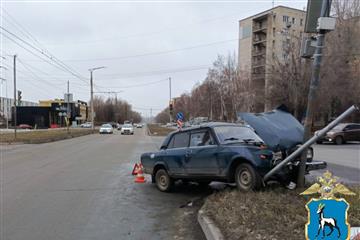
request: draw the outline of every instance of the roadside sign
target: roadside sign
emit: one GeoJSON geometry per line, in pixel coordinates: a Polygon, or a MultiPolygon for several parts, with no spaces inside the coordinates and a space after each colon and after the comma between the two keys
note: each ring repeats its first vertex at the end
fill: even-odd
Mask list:
{"type": "Polygon", "coordinates": [[[177,125],[179,129],[182,129],[183,123],[184,122],[180,119],[177,120],[177,125]]]}
{"type": "Polygon", "coordinates": [[[178,112],[176,115],[177,120],[182,120],[183,122],[184,118],[184,114],[182,112],[178,112]]]}

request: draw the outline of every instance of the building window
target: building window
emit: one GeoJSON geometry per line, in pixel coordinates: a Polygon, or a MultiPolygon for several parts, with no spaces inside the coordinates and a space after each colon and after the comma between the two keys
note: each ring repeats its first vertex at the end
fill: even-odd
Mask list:
{"type": "Polygon", "coordinates": [[[303,24],[303,19],[300,19],[300,26],[304,25],[303,24]]]}
{"type": "Polygon", "coordinates": [[[295,24],[296,20],[293,16],[292,20],[292,24],[295,24]]]}
{"type": "Polygon", "coordinates": [[[289,21],[289,16],[284,15],[283,18],[283,22],[288,23],[289,21]]]}
{"type": "Polygon", "coordinates": [[[277,36],[276,35],[276,28],[273,28],[273,37],[277,36]]]}

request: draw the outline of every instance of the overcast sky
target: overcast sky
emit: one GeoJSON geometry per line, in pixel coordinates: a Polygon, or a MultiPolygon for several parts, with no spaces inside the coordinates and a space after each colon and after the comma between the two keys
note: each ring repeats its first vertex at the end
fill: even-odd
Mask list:
{"type": "MultiPolygon", "coordinates": [[[[219,54],[237,53],[238,45],[238,21],[242,19],[272,7],[272,0],[255,1],[199,2],[164,2],[125,2],[115,1],[109,2],[69,1],[23,2],[11,0],[7,1],[2,0],[1,5],[1,48],[1,66],[5,66],[8,70],[1,69],[1,77],[8,80],[8,96],[13,96],[12,57],[8,55],[18,54],[17,70],[17,87],[22,91],[23,100],[37,101],[43,99],[62,98],[66,90],[66,81],[70,80],[70,92],[75,93],[73,98],[88,101],[90,96],[89,77],[89,68],[106,66],[106,68],[94,72],[95,91],[123,91],[117,97],[127,100],[134,108],[145,116],[153,109],[153,115],[168,105],[169,95],[168,77],[172,77],[172,96],[176,97],[185,92],[190,92],[195,84],[204,80],[208,68],[219,54]],[[38,48],[46,49],[54,56],[85,78],[81,80],[68,72],[58,69],[35,56],[13,42],[15,40],[23,46],[50,62],[45,56],[30,47],[26,42],[38,48]]],[[[282,5],[302,9],[306,6],[306,0],[300,1],[275,1],[275,6],[282,5]]],[[[5,96],[5,83],[2,90],[2,96],[5,96]]],[[[108,94],[96,93],[107,97],[108,94]]]]}

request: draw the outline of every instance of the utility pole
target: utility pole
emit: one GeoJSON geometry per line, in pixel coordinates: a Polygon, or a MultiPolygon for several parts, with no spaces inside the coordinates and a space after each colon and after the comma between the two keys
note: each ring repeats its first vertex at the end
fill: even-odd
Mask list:
{"type": "MultiPolygon", "coordinates": [[[[305,120],[304,127],[304,143],[309,139],[311,135],[311,131],[313,120],[314,107],[316,101],[318,88],[320,79],[320,70],[322,58],[322,54],[324,46],[324,42],[326,30],[320,29],[318,31],[316,45],[312,69],[312,73],[309,91],[308,96],[308,100],[305,120]]],[[[307,156],[307,149],[302,152],[300,164],[298,173],[297,186],[301,188],[304,184],[306,166],[307,156]]],[[[330,2],[327,0],[322,0],[321,12],[320,17],[328,17],[328,9],[330,9],[330,2]]]]}
{"type": "Polygon", "coordinates": [[[169,98],[170,96],[169,103],[169,119],[171,124],[172,120],[172,110],[170,109],[170,105],[172,105],[172,101],[171,86],[171,77],[169,77],[169,98]]]}
{"type": "Polygon", "coordinates": [[[93,87],[93,71],[100,69],[106,68],[103,65],[102,67],[98,67],[89,69],[90,73],[90,94],[91,100],[90,98],[91,108],[91,116],[92,130],[94,133],[95,128],[94,123],[94,112],[93,95],[94,94],[93,87]]]}
{"type": "Polygon", "coordinates": [[[151,124],[152,118],[152,108],[150,108],[150,116],[149,121],[151,124]]]}
{"type": "Polygon", "coordinates": [[[70,102],[69,95],[70,97],[69,92],[69,81],[67,81],[67,100],[66,98],[67,102],[67,131],[68,135],[70,133],[69,129],[70,117],[70,111],[69,100],[70,102]]]}
{"type": "Polygon", "coordinates": [[[17,55],[14,55],[13,58],[13,70],[14,86],[14,117],[13,122],[14,120],[14,139],[18,138],[17,137],[17,111],[16,109],[17,105],[17,101],[16,94],[17,96],[16,81],[16,59],[17,55]]]}
{"type": "Polygon", "coordinates": [[[90,99],[91,109],[91,118],[92,130],[94,133],[94,112],[93,97],[93,72],[91,69],[90,74],[90,93],[91,101],[90,99]]]}

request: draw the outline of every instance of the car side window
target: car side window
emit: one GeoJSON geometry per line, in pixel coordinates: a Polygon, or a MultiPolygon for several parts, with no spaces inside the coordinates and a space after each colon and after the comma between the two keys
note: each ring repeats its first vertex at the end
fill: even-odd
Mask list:
{"type": "Polygon", "coordinates": [[[348,128],[348,130],[360,130],[360,125],[349,125],[348,128]]]}
{"type": "Polygon", "coordinates": [[[189,134],[188,132],[184,132],[182,133],[178,133],[173,136],[169,143],[168,148],[168,149],[175,148],[181,148],[188,147],[189,143],[189,134]]]}
{"type": "Polygon", "coordinates": [[[345,127],[344,130],[345,131],[354,130],[355,129],[355,125],[349,125],[345,127]]]}
{"type": "Polygon", "coordinates": [[[190,140],[190,147],[197,146],[201,146],[214,145],[215,143],[213,138],[209,130],[205,130],[207,131],[195,132],[191,133],[190,140]]]}

